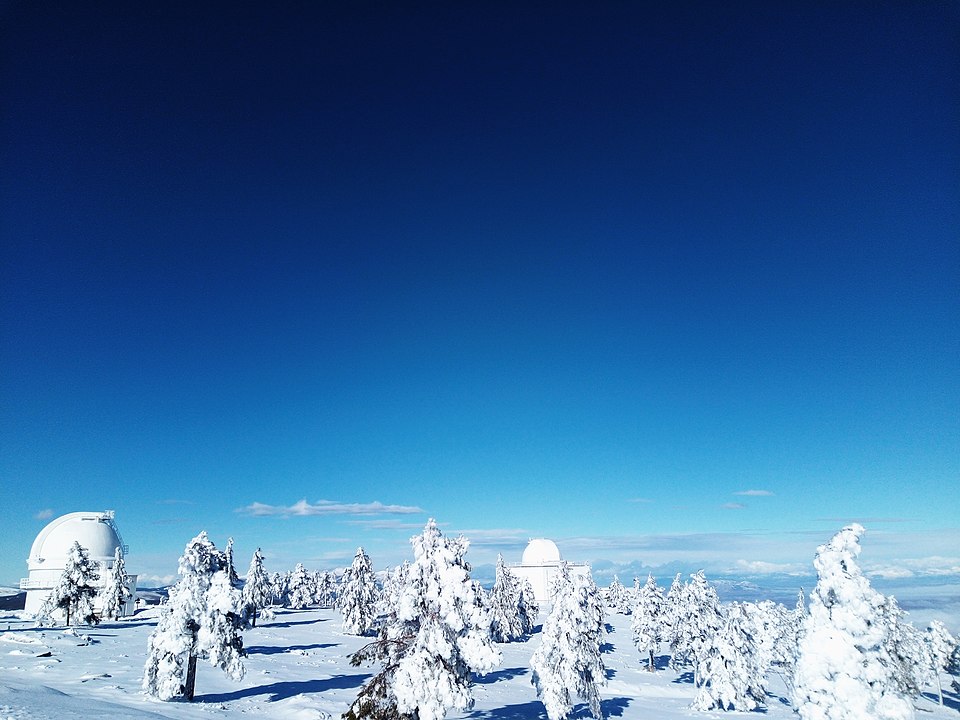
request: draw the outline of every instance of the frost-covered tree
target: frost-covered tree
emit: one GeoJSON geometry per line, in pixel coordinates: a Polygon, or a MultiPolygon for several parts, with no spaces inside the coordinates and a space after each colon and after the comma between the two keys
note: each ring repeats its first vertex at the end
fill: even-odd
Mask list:
{"type": "Polygon", "coordinates": [[[290,572],[285,573],[275,572],[271,578],[272,604],[284,607],[289,606],[289,594],[288,590],[289,586],[290,572]]]}
{"type": "Polygon", "coordinates": [[[717,594],[706,578],[704,572],[701,570],[691,576],[690,581],[683,586],[674,615],[673,652],[673,661],[676,665],[686,661],[694,666],[694,684],[700,686],[698,674],[700,666],[699,661],[721,627],[723,619],[717,594]]]}
{"type": "Polygon", "coordinates": [[[397,570],[388,592],[392,605],[380,625],[378,639],[353,655],[350,662],[356,666],[369,661],[380,661],[383,668],[366,683],[344,717],[350,720],[413,718],[417,720],[439,720],[450,710],[464,710],[472,707],[471,676],[475,673],[485,674],[499,664],[500,656],[490,640],[490,614],[478,603],[465,556],[469,543],[464,537],[445,538],[431,518],[420,535],[413,537],[414,562],[397,570]]]}
{"type": "Polygon", "coordinates": [[[98,581],[100,577],[98,570],[98,563],[90,559],[88,551],[75,540],[67,553],[64,569],[57,583],[42,605],[37,616],[37,622],[42,625],[51,623],[56,612],[62,612],[67,626],[78,621],[88,625],[97,623],[98,619],[94,611],[94,600],[98,592],[98,581]]]}
{"type": "Polygon", "coordinates": [[[250,564],[242,590],[242,604],[244,621],[255,628],[258,615],[270,606],[274,595],[272,584],[268,578],[263,565],[263,556],[259,547],[251,558],[250,564]]]}
{"type": "Polygon", "coordinates": [[[225,550],[225,556],[226,570],[230,582],[232,586],[238,589],[242,588],[243,584],[238,575],[235,568],[233,547],[234,543],[233,538],[229,536],[225,550]]]}
{"type": "Polygon", "coordinates": [[[630,614],[632,610],[631,603],[630,593],[620,581],[616,574],[613,579],[607,590],[607,606],[614,612],[621,614],[630,614]]]}
{"type": "Polygon", "coordinates": [[[742,605],[733,604],[720,629],[702,650],[698,658],[697,683],[698,690],[692,706],[695,710],[731,710],[750,711],[756,709],[762,703],[765,693],[764,683],[765,671],[759,659],[755,634],[757,626],[742,605]]]}
{"type": "MultiPolygon", "coordinates": [[[[641,654],[649,654],[648,669],[652,673],[655,669],[654,655],[664,638],[666,602],[663,590],[657,584],[653,576],[649,574],[646,582],[642,587],[638,588],[631,626],[634,643],[641,654]]],[[[635,585],[639,584],[638,580],[635,585]]]]}
{"type": "Polygon", "coordinates": [[[957,640],[940,620],[933,620],[924,635],[924,640],[927,646],[927,651],[932,671],[936,678],[938,689],[939,703],[943,706],[943,694],[940,674],[948,669],[952,655],[958,647],[957,640]]]}
{"type": "Polygon", "coordinates": [[[325,608],[335,607],[337,601],[338,583],[334,573],[327,571],[319,571],[314,574],[313,602],[320,607],[325,608]]]}
{"type": "Polygon", "coordinates": [[[303,609],[314,603],[315,591],[315,580],[311,574],[307,571],[302,563],[297,563],[294,570],[290,575],[287,586],[287,599],[289,607],[296,609],[303,609]]]}
{"type": "Polygon", "coordinates": [[[176,698],[193,699],[197,659],[206,659],[236,681],[243,677],[242,658],[245,654],[240,633],[241,620],[236,611],[240,601],[240,593],[230,581],[226,557],[208,538],[206,532],[202,532],[189,542],[179,562],[179,580],[171,589],[157,626],[148,641],[148,652],[143,681],[143,691],[164,700],[176,698]]]}
{"type": "Polygon", "coordinates": [[[677,656],[677,650],[680,640],[680,634],[682,629],[680,621],[683,598],[685,590],[685,585],[681,578],[681,574],[677,572],[666,595],[662,618],[664,626],[663,639],[670,647],[670,667],[675,669],[681,665],[683,659],[677,656]]]}
{"type": "Polygon", "coordinates": [[[550,720],[564,720],[573,709],[573,700],[576,695],[587,701],[593,718],[601,719],[599,687],[606,684],[605,670],[601,656],[601,644],[604,631],[604,607],[599,591],[589,575],[572,574],[566,562],[561,564],[553,580],[552,595],[554,599],[553,606],[543,625],[541,643],[531,659],[532,679],[550,720]]]}
{"type": "Polygon", "coordinates": [[[804,622],[794,680],[794,705],[803,720],[903,720],[913,717],[912,703],[898,691],[890,660],[883,647],[888,628],[880,616],[886,599],[872,588],[857,564],[863,527],[857,523],[842,529],[827,543],[818,547],[814,563],[818,576],[817,584],[809,598],[809,614],[804,622]]]}
{"type": "Polygon", "coordinates": [[[119,546],[115,549],[113,566],[110,570],[101,593],[102,603],[102,617],[108,619],[115,619],[122,616],[128,600],[132,595],[127,584],[127,578],[122,550],[119,546]]]}
{"type": "Polygon", "coordinates": [[[525,636],[532,630],[532,621],[524,592],[524,584],[504,563],[502,555],[498,555],[495,582],[490,594],[491,630],[492,639],[497,642],[509,642],[525,636]]]}
{"type": "Polygon", "coordinates": [[[880,620],[885,626],[885,634],[882,646],[886,666],[890,669],[894,686],[897,692],[906,697],[919,697],[932,664],[922,632],[903,620],[904,614],[893,596],[887,596],[880,609],[880,620]]]}
{"type": "Polygon", "coordinates": [[[349,569],[345,572],[338,600],[338,607],[343,616],[343,633],[355,635],[365,635],[370,631],[377,617],[377,609],[378,593],[375,576],[370,559],[362,547],[359,547],[349,569]]]}
{"type": "Polygon", "coordinates": [[[522,628],[522,634],[525,636],[529,635],[534,631],[540,612],[540,607],[535,595],[532,585],[528,579],[524,578],[520,579],[519,578],[521,591],[520,596],[518,613],[522,628]]]}

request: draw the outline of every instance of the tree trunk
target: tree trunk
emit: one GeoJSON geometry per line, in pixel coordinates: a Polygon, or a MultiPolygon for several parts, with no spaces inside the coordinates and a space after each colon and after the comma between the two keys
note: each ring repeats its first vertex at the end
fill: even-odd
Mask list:
{"type": "Polygon", "coordinates": [[[651,648],[649,651],[649,663],[648,670],[651,672],[655,671],[654,651],[651,648]]]}
{"type": "Polygon", "coordinates": [[[188,701],[192,701],[194,697],[196,674],[196,667],[197,659],[195,655],[191,654],[189,657],[188,661],[186,677],[184,685],[184,698],[188,701]]]}
{"type": "Polygon", "coordinates": [[[942,685],[940,677],[939,668],[936,672],[937,680],[938,684],[939,704],[943,707],[943,698],[942,685]]]}

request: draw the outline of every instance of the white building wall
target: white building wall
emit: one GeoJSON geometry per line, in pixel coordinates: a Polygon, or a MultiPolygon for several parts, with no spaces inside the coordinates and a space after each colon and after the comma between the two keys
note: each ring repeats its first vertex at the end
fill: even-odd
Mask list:
{"type": "MultiPolygon", "coordinates": [[[[99,563],[100,587],[104,586],[113,567],[115,550],[119,547],[125,555],[126,550],[113,519],[115,514],[111,511],[101,512],[78,512],[62,516],[49,523],[38,535],[33,544],[27,562],[30,577],[21,580],[20,587],[26,591],[25,612],[36,614],[60,579],[66,563],[66,555],[73,542],[78,542],[88,551],[90,559],[99,563]]],[[[135,612],[136,575],[127,575],[127,586],[132,594],[122,610],[124,615],[131,615],[135,612]]],[[[98,614],[102,609],[102,601],[98,598],[93,605],[98,614]]]]}

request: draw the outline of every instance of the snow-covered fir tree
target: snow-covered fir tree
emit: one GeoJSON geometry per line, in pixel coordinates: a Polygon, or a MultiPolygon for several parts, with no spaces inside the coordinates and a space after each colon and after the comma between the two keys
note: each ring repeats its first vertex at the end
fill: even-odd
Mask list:
{"type": "Polygon", "coordinates": [[[298,563],[288,579],[287,588],[287,603],[289,607],[296,609],[303,609],[309,606],[314,602],[316,581],[312,574],[307,571],[302,563],[298,563]]]}
{"type": "Polygon", "coordinates": [[[284,573],[274,572],[271,579],[272,604],[284,607],[289,607],[289,586],[290,572],[284,573]]]}
{"type": "Polygon", "coordinates": [[[886,658],[885,663],[891,672],[893,683],[897,692],[906,697],[918,697],[929,676],[929,669],[932,663],[928,654],[928,648],[924,640],[923,633],[904,620],[904,614],[893,596],[888,596],[881,606],[880,615],[881,621],[885,626],[885,634],[882,646],[886,658]]]}
{"type": "Polygon", "coordinates": [[[98,619],[94,611],[94,600],[98,592],[98,581],[100,577],[98,570],[98,563],[90,559],[88,551],[75,540],[67,552],[65,566],[57,583],[42,605],[37,615],[37,621],[40,625],[53,623],[56,612],[63,613],[66,626],[80,622],[88,625],[97,623],[98,619]]]}
{"type": "Polygon", "coordinates": [[[489,598],[491,617],[491,636],[497,642],[509,642],[523,637],[531,631],[532,622],[524,593],[524,586],[520,579],[505,565],[502,555],[498,555],[496,569],[496,579],[489,598]]]}
{"type": "Polygon", "coordinates": [[[927,646],[927,652],[931,667],[931,672],[935,676],[938,689],[939,703],[943,706],[943,694],[940,674],[949,668],[951,657],[958,647],[957,639],[953,636],[942,622],[938,620],[933,620],[924,635],[924,640],[927,646]]]}
{"type": "Polygon", "coordinates": [[[370,661],[380,661],[383,668],[366,683],[344,717],[353,720],[364,718],[415,718],[419,720],[439,720],[450,710],[465,710],[472,707],[471,677],[475,673],[485,674],[499,664],[500,656],[490,640],[490,617],[477,600],[465,555],[469,544],[465,538],[448,539],[441,534],[432,518],[421,535],[413,537],[414,562],[396,571],[387,593],[392,605],[380,625],[378,639],[353,655],[351,661],[355,666],[370,661]]]}
{"type": "Polygon", "coordinates": [[[127,601],[132,595],[127,583],[127,579],[122,549],[118,546],[115,550],[113,565],[110,569],[101,593],[102,603],[102,617],[106,619],[115,619],[122,616],[127,601]]]}
{"type": "Polygon", "coordinates": [[[607,605],[611,611],[621,614],[630,614],[632,611],[632,600],[630,593],[620,581],[616,574],[613,579],[607,590],[607,605]]]}
{"type": "Polygon", "coordinates": [[[197,659],[208,659],[212,665],[221,669],[232,678],[238,680],[243,676],[242,658],[245,654],[240,633],[241,620],[236,611],[240,603],[240,592],[231,584],[225,554],[216,548],[204,531],[188,543],[179,562],[179,580],[171,589],[157,626],[148,641],[148,652],[143,681],[144,692],[164,700],[179,698],[193,700],[197,659]]]}
{"type": "Polygon", "coordinates": [[[697,710],[730,710],[751,711],[760,706],[765,695],[765,669],[761,667],[754,633],[757,626],[742,604],[735,603],[728,612],[720,629],[703,648],[697,660],[697,692],[692,707],[697,710]]]}
{"type": "Polygon", "coordinates": [[[750,631],[753,638],[758,671],[763,676],[775,665],[778,669],[785,669],[793,663],[796,647],[790,636],[792,632],[793,620],[793,613],[781,604],[766,600],[756,603],[743,603],[739,605],[749,621],[750,631]]]}
{"type": "MultiPolygon", "coordinates": [[[[652,672],[656,669],[654,655],[664,638],[666,602],[662,588],[658,586],[654,577],[649,573],[646,583],[637,590],[631,625],[634,643],[640,653],[648,655],[648,664],[647,669],[652,672]]],[[[640,584],[636,580],[635,585],[640,584]]]]}
{"type": "Polygon", "coordinates": [[[886,599],[872,588],[857,564],[864,527],[855,523],[842,529],[826,544],[819,546],[814,563],[819,579],[809,599],[809,613],[804,623],[795,673],[793,704],[803,720],[905,720],[913,717],[912,703],[899,692],[884,645],[887,628],[880,615],[886,599]]]}
{"type": "Polygon", "coordinates": [[[258,616],[271,605],[274,594],[272,584],[265,571],[263,564],[263,557],[258,547],[251,559],[242,592],[242,612],[245,623],[251,627],[255,627],[258,616]]]}
{"type": "Polygon", "coordinates": [[[604,629],[604,606],[599,592],[590,575],[571,574],[568,564],[562,562],[553,580],[551,593],[554,599],[553,606],[543,625],[540,645],[531,659],[532,679],[550,720],[563,720],[572,712],[574,697],[578,696],[588,703],[592,716],[598,720],[602,717],[600,708],[599,687],[606,684],[605,670],[601,656],[601,646],[604,629]]]}
{"type": "Polygon", "coordinates": [[[238,575],[235,567],[233,550],[234,542],[232,537],[228,537],[226,547],[224,552],[225,556],[226,570],[230,582],[232,586],[239,589],[242,588],[243,584],[238,575]]]}
{"type": "Polygon", "coordinates": [[[334,573],[327,571],[319,571],[314,574],[313,581],[313,602],[320,607],[325,608],[330,608],[335,607],[337,602],[338,586],[337,578],[334,573]]]}
{"type": "Polygon", "coordinates": [[[681,663],[691,663],[694,669],[694,684],[699,686],[699,661],[721,627],[723,619],[717,594],[706,578],[704,572],[701,570],[691,576],[690,581],[683,586],[674,618],[673,649],[673,661],[677,666],[681,663]]]}
{"type": "Polygon", "coordinates": [[[540,607],[535,595],[532,585],[527,578],[518,579],[520,580],[520,588],[521,588],[518,613],[522,629],[522,636],[528,636],[533,632],[540,613],[540,607]]]}
{"type": "Polygon", "coordinates": [[[666,595],[662,618],[664,626],[663,640],[670,646],[670,667],[677,670],[683,663],[683,657],[678,657],[677,650],[680,640],[681,626],[680,621],[683,598],[685,590],[685,585],[681,578],[681,574],[677,572],[666,595]]]}
{"type": "Polygon", "coordinates": [[[356,552],[350,568],[345,572],[338,600],[338,607],[343,616],[343,633],[355,635],[365,635],[371,630],[377,617],[378,591],[371,561],[361,546],[356,552]]]}

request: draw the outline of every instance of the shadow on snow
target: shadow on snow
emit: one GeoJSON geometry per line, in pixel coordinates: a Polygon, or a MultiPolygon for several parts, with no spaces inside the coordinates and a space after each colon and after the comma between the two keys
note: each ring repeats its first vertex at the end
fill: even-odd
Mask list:
{"type": "Polygon", "coordinates": [[[278,646],[251,646],[244,649],[249,654],[260,654],[269,655],[280,654],[290,652],[329,648],[338,646],[338,643],[314,643],[316,644],[304,645],[278,646]]]}
{"type": "Polygon", "coordinates": [[[477,720],[548,720],[543,704],[537,700],[524,703],[510,704],[492,709],[472,712],[468,717],[477,720]]]}
{"type": "Polygon", "coordinates": [[[310,620],[291,621],[279,622],[271,622],[267,624],[258,625],[258,628],[262,627],[266,629],[275,628],[287,628],[295,626],[308,625],[312,625],[317,623],[326,622],[327,620],[323,618],[318,618],[310,620]]]}
{"type": "Polygon", "coordinates": [[[508,668],[488,673],[482,676],[478,675],[473,677],[473,682],[477,684],[491,684],[503,680],[509,680],[527,673],[530,669],[523,667],[517,667],[513,668],[508,668]]]}
{"type": "MultiPolygon", "coordinates": [[[[524,703],[514,704],[492,709],[472,712],[468,717],[472,720],[548,720],[543,704],[539,701],[531,701],[524,703]]],[[[603,717],[621,717],[631,701],[628,697],[618,697],[601,701],[601,710],[603,717]]],[[[570,715],[571,718],[582,717],[587,718],[590,714],[588,705],[584,702],[576,705],[570,715]]]]}
{"type": "Polygon", "coordinates": [[[234,692],[210,694],[196,697],[196,701],[202,703],[222,703],[259,695],[269,695],[268,702],[274,702],[287,699],[299,695],[314,694],[336,689],[347,689],[359,687],[369,678],[370,674],[355,674],[353,675],[337,675],[330,678],[304,681],[282,681],[256,687],[241,689],[234,692]]]}

